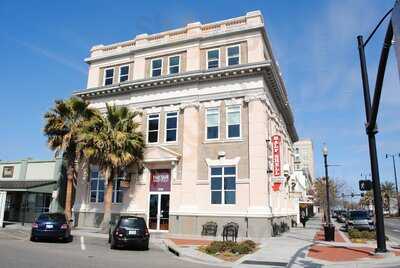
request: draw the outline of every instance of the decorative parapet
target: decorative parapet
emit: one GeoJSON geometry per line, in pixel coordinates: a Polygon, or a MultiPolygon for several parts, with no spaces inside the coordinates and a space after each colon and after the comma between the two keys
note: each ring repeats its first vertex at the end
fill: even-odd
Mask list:
{"type": "Polygon", "coordinates": [[[188,23],[185,27],[150,35],[146,33],[138,35],[132,40],[106,45],[101,44],[92,47],[90,58],[85,61],[89,61],[95,58],[100,58],[103,56],[113,55],[137,49],[179,41],[193,38],[206,37],[211,35],[230,32],[250,28],[263,27],[264,24],[262,15],[260,11],[252,11],[243,16],[221,21],[205,24],[201,24],[200,22],[188,23]]]}

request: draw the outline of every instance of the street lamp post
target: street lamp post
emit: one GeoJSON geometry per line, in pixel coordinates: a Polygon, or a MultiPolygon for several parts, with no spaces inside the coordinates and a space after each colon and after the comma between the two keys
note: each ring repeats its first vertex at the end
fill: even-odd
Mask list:
{"type": "MultiPolygon", "coordinates": [[[[390,156],[391,157],[393,162],[394,176],[395,180],[396,194],[396,198],[398,207],[398,211],[397,212],[398,216],[400,216],[400,201],[398,191],[397,174],[396,170],[395,159],[395,155],[391,154],[386,154],[386,158],[387,160],[390,156]]],[[[400,153],[399,156],[400,158],[400,153]]]]}
{"type": "Polygon", "coordinates": [[[327,158],[328,156],[328,149],[326,145],[327,144],[324,144],[323,151],[324,160],[326,188],[326,203],[327,201],[326,211],[325,216],[326,214],[326,223],[324,227],[325,237],[325,241],[334,241],[334,235],[335,231],[334,227],[331,223],[330,214],[330,208],[329,187],[328,166],[327,158]]]}

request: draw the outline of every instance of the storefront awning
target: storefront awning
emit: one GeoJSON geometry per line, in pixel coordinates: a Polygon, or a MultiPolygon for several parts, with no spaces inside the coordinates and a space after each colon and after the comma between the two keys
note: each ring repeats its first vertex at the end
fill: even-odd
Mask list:
{"type": "Polygon", "coordinates": [[[47,193],[51,193],[53,190],[53,185],[57,183],[57,181],[26,181],[16,180],[14,181],[8,180],[6,181],[0,181],[0,190],[3,191],[25,191],[32,192],[47,193]]]}

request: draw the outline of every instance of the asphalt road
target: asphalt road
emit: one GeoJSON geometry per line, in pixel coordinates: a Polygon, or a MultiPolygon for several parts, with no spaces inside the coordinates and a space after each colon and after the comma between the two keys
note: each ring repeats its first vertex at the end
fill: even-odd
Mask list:
{"type": "Polygon", "coordinates": [[[394,241],[400,244],[400,218],[385,218],[384,222],[385,224],[385,231],[386,235],[394,241]]]}
{"type": "Polygon", "coordinates": [[[84,237],[74,237],[73,241],[69,243],[30,242],[26,233],[17,230],[7,231],[8,232],[0,231],[0,268],[78,268],[83,267],[88,268],[94,268],[145,267],[160,267],[189,268],[212,267],[197,263],[189,262],[175,256],[168,252],[160,245],[151,243],[149,251],[121,250],[111,250],[106,240],[102,238],[84,237]]]}

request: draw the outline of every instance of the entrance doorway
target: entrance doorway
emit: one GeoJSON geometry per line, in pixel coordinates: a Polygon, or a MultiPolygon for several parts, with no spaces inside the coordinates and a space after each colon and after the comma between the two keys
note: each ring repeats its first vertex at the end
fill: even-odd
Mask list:
{"type": "Polygon", "coordinates": [[[149,211],[149,217],[148,224],[150,230],[165,231],[169,231],[169,214],[170,192],[170,169],[156,169],[151,171],[150,186],[149,211]]]}
{"type": "Polygon", "coordinates": [[[149,229],[155,230],[168,231],[169,227],[169,202],[170,196],[169,194],[157,193],[151,193],[150,196],[149,219],[149,229]]]}

